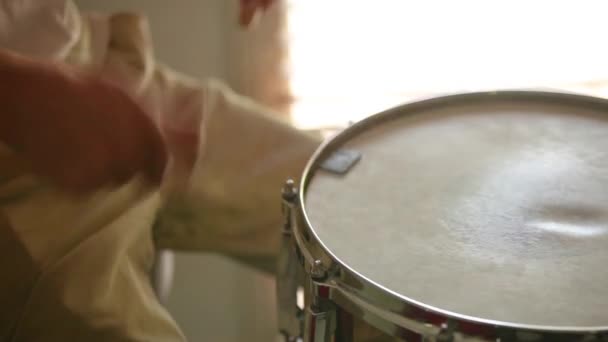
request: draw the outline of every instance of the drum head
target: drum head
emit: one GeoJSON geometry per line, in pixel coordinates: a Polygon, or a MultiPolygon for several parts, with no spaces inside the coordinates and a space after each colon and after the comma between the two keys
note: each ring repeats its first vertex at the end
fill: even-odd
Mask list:
{"type": "Polygon", "coordinates": [[[458,315],[515,325],[565,329],[602,328],[608,326],[608,119],[605,104],[597,99],[544,93],[538,97],[522,92],[525,96],[496,96],[480,94],[453,101],[440,101],[414,112],[402,113],[396,108],[382,120],[371,119],[341,134],[338,143],[330,142],[312,164],[310,173],[305,177],[304,211],[313,232],[329,253],[363,279],[389,291],[401,299],[458,315]],[[339,148],[353,149],[362,153],[361,160],[344,176],[316,168],[323,158],[339,148]]]}

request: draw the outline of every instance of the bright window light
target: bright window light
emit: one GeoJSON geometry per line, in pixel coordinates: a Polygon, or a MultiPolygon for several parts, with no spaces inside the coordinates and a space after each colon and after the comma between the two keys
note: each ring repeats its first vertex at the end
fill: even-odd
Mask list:
{"type": "Polygon", "coordinates": [[[548,88],[587,93],[598,96],[608,95],[608,45],[604,40],[608,36],[607,1],[514,0],[504,1],[373,0],[289,0],[288,20],[291,88],[296,100],[292,108],[292,116],[295,123],[302,128],[314,128],[343,125],[395,105],[422,97],[455,92],[512,88],[548,88]]]}

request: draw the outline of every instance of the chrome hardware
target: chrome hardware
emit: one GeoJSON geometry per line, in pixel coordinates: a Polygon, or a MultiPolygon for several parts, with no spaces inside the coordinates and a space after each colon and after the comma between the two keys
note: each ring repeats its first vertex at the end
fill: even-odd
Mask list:
{"type": "Polygon", "coordinates": [[[297,257],[295,253],[295,249],[293,237],[293,212],[297,198],[297,190],[294,184],[293,180],[289,179],[285,184],[282,191],[284,223],[282,229],[282,234],[280,250],[278,258],[277,275],[277,285],[276,289],[278,312],[278,322],[279,330],[286,342],[293,342],[298,340],[302,335],[302,310],[298,308],[297,303],[298,276],[297,275],[299,266],[297,257]]]}
{"type": "MultiPolygon", "coordinates": [[[[311,297],[311,304],[305,311],[304,334],[304,342],[331,342],[335,341],[335,337],[337,322],[337,313],[335,304],[328,298],[330,289],[324,284],[316,281],[312,274],[310,274],[309,284],[311,297]]],[[[320,261],[317,259],[311,269],[316,271],[318,275],[326,276],[320,261]]]]}
{"type": "Polygon", "coordinates": [[[335,333],[336,317],[336,313],[335,308],[330,309],[313,306],[307,309],[305,324],[305,331],[304,342],[331,342],[335,333]]]}
{"type": "Polygon", "coordinates": [[[327,276],[327,272],[323,264],[322,265],[322,261],[317,259],[318,260],[315,260],[311,268],[310,275],[313,280],[322,280],[327,276]]]}
{"type": "Polygon", "coordinates": [[[439,333],[436,338],[436,342],[453,342],[454,340],[454,328],[453,324],[447,323],[443,323],[440,328],[439,333]]]}

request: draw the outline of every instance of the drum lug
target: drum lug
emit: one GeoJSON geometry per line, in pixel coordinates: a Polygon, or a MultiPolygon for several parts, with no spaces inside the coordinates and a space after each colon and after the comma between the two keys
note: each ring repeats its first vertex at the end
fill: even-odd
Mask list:
{"type": "Polygon", "coordinates": [[[330,288],[322,282],[327,278],[327,271],[323,264],[320,260],[315,260],[311,266],[309,283],[311,296],[311,305],[306,309],[304,331],[304,342],[329,342],[334,341],[337,323],[337,311],[334,303],[329,298],[330,288]]]}
{"type": "Polygon", "coordinates": [[[277,273],[277,285],[276,289],[278,312],[278,327],[286,342],[296,342],[302,337],[303,313],[297,304],[298,274],[299,267],[293,236],[293,213],[297,200],[297,190],[293,181],[290,179],[285,184],[282,191],[282,208],[284,219],[282,230],[281,244],[278,258],[277,273]]]}
{"type": "Polygon", "coordinates": [[[308,308],[306,313],[305,328],[304,342],[333,342],[336,328],[336,310],[332,303],[326,302],[321,306],[312,306],[308,308]]]}
{"type": "Polygon", "coordinates": [[[451,342],[455,341],[455,326],[452,321],[448,321],[448,322],[441,324],[440,328],[436,333],[430,334],[422,337],[422,342],[451,342]]]}
{"type": "Polygon", "coordinates": [[[311,267],[310,275],[313,280],[318,281],[324,281],[327,276],[327,271],[322,262],[322,261],[318,259],[314,261],[312,266],[311,267]]]}
{"type": "Polygon", "coordinates": [[[453,342],[454,340],[454,324],[450,321],[446,322],[448,323],[443,323],[440,328],[438,335],[436,337],[435,341],[440,342],[453,342]]]}
{"type": "Polygon", "coordinates": [[[293,210],[296,204],[297,200],[297,196],[298,192],[294,182],[292,179],[288,179],[285,183],[281,192],[282,198],[282,210],[284,218],[283,233],[288,232],[291,236],[292,228],[292,218],[293,210]]]}

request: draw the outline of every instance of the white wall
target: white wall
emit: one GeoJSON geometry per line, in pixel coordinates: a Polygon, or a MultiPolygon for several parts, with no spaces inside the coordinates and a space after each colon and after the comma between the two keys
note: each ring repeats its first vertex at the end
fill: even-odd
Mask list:
{"type": "MultiPolygon", "coordinates": [[[[191,341],[235,342],[239,341],[268,342],[275,338],[276,324],[273,280],[219,256],[190,253],[177,253],[175,276],[173,288],[168,300],[167,307],[191,341]]],[[[107,11],[133,10],[146,14],[149,20],[158,58],[178,70],[199,78],[216,77],[229,81],[231,59],[228,52],[234,38],[241,35],[236,31],[235,0],[180,0],[176,1],[154,0],[76,0],[81,9],[107,11]]]]}

